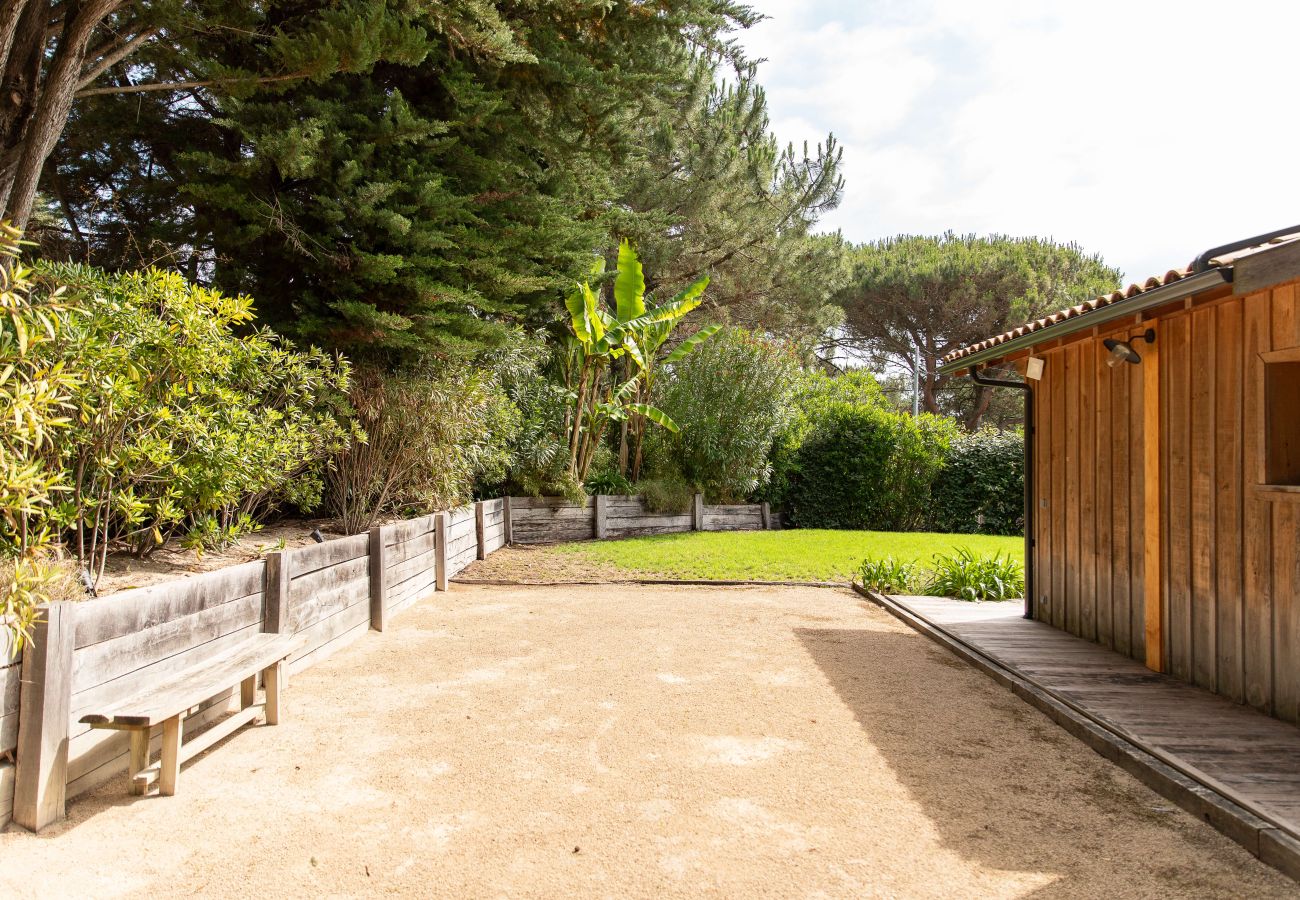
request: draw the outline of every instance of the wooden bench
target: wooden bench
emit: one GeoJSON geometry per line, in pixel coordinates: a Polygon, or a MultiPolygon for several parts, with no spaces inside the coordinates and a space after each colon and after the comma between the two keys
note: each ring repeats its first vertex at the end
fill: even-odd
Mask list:
{"type": "Polygon", "coordinates": [[[95,728],[130,731],[129,769],[131,793],[143,795],[156,777],[161,795],[175,795],[180,764],[198,754],[263,713],[267,725],[278,725],[281,712],[281,691],[285,682],[284,663],[295,647],[293,635],[259,634],[206,662],[193,666],[134,696],[83,716],[80,721],[95,728]],[[182,745],[182,724],[187,711],[237,684],[241,689],[241,710],[182,745]],[[150,730],[160,723],[163,727],[160,763],[150,765],[150,730]],[[257,674],[262,674],[266,700],[255,704],[257,674]]]}

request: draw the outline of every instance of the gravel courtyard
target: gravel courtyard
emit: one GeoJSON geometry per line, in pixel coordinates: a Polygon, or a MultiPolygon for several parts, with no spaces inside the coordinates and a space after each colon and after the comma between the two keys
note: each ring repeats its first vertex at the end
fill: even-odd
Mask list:
{"type": "Polygon", "coordinates": [[[1296,885],[1109,764],[1004,690],[846,590],[610,586],[513,588],[457,585],[400,615],[387,634],[367,636],[290,681],[285,725],[247,729],[184,768],[176,798],[129,798],[123,778],[69,804],[69,820],[35,837],[11,826],[0,838],[0,896],[341,896],[382,893],[458,897],[638,896],[1051,897],[1296,896],[1296,885]]]}

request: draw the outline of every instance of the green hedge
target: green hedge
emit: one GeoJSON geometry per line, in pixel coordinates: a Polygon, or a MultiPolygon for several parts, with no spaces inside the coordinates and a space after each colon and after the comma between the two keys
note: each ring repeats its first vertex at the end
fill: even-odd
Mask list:
{"type": "Polygon", "coordinates": [[[837,403],[822,411],[815,426],[799,448],[788,495],[788,512],[793,525],[807,527],[879,530],[914,530],[925,525],[932,481],[943,463],[948,447],[958,433],[952,422],[928,415],[916,418],[873,404],[837,403]]]}
{"type": "Polygon", "coordinates": [[[934,530],[949,533],[976,533],[1010,535],[1023,533],[1024,439],[1020,432],[1003,432],[988,429],[959,437],[950,447],[946,461],[935,479],[931,493],[931,526],[934,530]]]}

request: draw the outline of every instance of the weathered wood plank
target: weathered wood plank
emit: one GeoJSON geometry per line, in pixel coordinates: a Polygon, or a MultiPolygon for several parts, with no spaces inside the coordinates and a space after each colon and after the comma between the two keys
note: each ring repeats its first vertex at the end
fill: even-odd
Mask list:
{"type": "Polygon", "coordinates": [[[32,629],[33,643],[24,649],[19,710],[20,722],[16,752],[16,779],[13,809],[14,822],[36,832],[63,817],[66,795],[70,699],[72,694],[72,661],[75,643],[77,603],[55,603],[47,606],[32,629]]]}
{"type": "Polygon", "coordinates": [[[1128,370],[1134,367],[1126,366],[1107,370],[1111,373],[1112,421],[1111,447],[1112,469],[1112,575],[1112,645],[1116,651],[1129,656],[1132,650],[1131,637],[1132,590],[1130,558],[1130,530],[1132,495],[1129,477],[1131,442],[1138,437],[1129,415],[1131,378],[1128,370]]]}
{"type": "Polygon", "coordinates": [[[398,585],[390,588],[388,598],[390,613],[397,612],[436,590],[437,577],[435,571],[425,571],[398,585]]]}
{"type": "Polygon", "coordinates": [[[1164,560],[1163,545],[1162,441],[1161,412],[1162,407],[1160,342],[1157,337],[1146,346],[1142,371],[1142,519],[1134,525],[1141,528],[1141,561],[1143,605],[1143,618],[1133,624],[1141,632],[1134,635],[1135,642],[1141,641],[1146,666],[1156,671],[1164,670],[1164,605],[1163,600],[1164,560]]]}
{"type": "Polygon", "coordinates": [[[385,568],[389,568],[405,561],[413,557],[421,555],[434,548],[436,541],[436,535],[432,530],[409,540],[387,546],[384,554],[385,568]]]}
{"type": "Polygon", "coordinates": [[[300,632],[346,608],[370,599],[371,595],[371,587],[368,580],[355,580],[340,584],[327,591],[315,593],[298,601],[288,624],[288,630],[291,634],[300,632]]]}
{"type": "MultiPolygon", "coordinates": [[[[127,771],[129,755],[129,732],[85,728],[89,729],[70,741],[69,781],[66,795],[71,799],[127,771]]],[[[184,720],[184,734],[186,738],[208,724],[229,714],[234,690],[226,690],[202,704],[184,720]]],[[[161,742],[161,726],[152,730],[150,744],[151,752],[158,750],[161,742]]]]}
{"type": "Polygon", "coordinates": [[[370,537],[367,533],[327,540],[323,543],[296,548],[285,552],[292,556],[293,571],[297,577],[344,562],[366,556],[369,552],[370,537]]]}
{"type": "Polygon", "coordinates": [[[390,530],[386,533],[388,540],[395,544],[401,543],[417,537],[433,529],[433,515],[428,515],[394,523],[389,526],[390,530]]]}
{"type": "Polygon", "coordinates": [[[1066,470],[1067,466],[1065,436],[1066,432],[1065,397],[1068,385],[1064,351],[1057,350],[1051,356],[1053,376],[1050,382],[1052,408],[1060,413],[1052,417],[1052,432],[1049,439],[1051,458],[1051,479],[1054,486],[1050,516],[1052,524],[1052,546],[1054,551],[1051,561],[1050,582],[1051,586],[1050,621],[1055,627],[1064,628],[1066,623],[1067,594],[1065,561],[1068,554],[1065,524],[1068,507],[1066,483],[1066,470]]]}
{"type": "Polygon", "coordinates": [[[142,692],[85,712],[78,718],[83,724],[140,727],[157,725],[190,709],[227,687],[236,685],[247,677],[288,656],[296,641],[295,636],[288,634],[258,634],[229,649],[221,657],[206,661],[151,686],[142,692]]]}
{"type": "Polygon", "coordinates": [[[1262,401],[1262,363],[1258,355],[1271,349],[1271,294],[1265,293],[1246,297],[1243,304],[1243,356],[1244,368],[1241,446],[1244,463],[1241,479],[1243,503],[1243,543],[1245,588],[1243,600],[1243,625],[1244,697],[1250,706],[1266,712],[1271,711],[1273,662],[1272,655],[1272,504],[1258,496],[1254,490],[1261,468],[1264,411],[1262,401]]]}
{"type": "Polygon", "coordinates": [[[1102,365],[1096,351],[1098,344],[1087,340],[1080,348],[1078,387],[1079,401],[1079,539],[1080,635],[1089,640],[1096,640],[1097,632],[1096,574],[1097,490],[1095,479],[1097,453],[1096,432],[1095,386],[1097,378],[1097,368],[1102,365]]]}
{"type": "Polygon", "coordinates": [[[230,633],[262,624],[262,595],[242,598],[132,634],[94,644],[73,652],[73,694],[82,692],[136,671],[143,667],[200,646],[230,633]]]}
{"type": "MultiPolygon", "coordinates": [[[[1129,401],[1130,429],[1134,435],[1130,469],[1130,515],[1129,562],[1132,585],[1130,596],[1129,640],[1130,648],[1129,655],[1140,661],[1145,661],[1145,599],[1146,581],[1145,574],[1146,552],[1144,537],[1146,533],[1145,518],[1145,459],[1146,447],[1144,395],[1147,377],[1142,366],[1125,365],[1130,383],[1129,401]]],[[[1159,358],[1153,355],[1150,346],[1143,349],[1154,362],[1159,358]]]]}
{"type": "Polygon", "coordinates": [[[307,642],[291,656],[287,669],[291,675],[327,657],[334,652],[369,633],[369,602],[360,602],[318,623],[302,633],[307,642]]]}
{"type": "MultiPolygon", "coordinates": [[[[389,567],[388,556],[390,549],[387,544],[384,526],[375,526],[370,530],[367,575],[368,583],[366,592],[370,602],[370,624],[372,629],[383,632],[387,623],[387,582],[386,571],[389,567]]],[[[414,549],[420,537],[402,545],[394,546],[391,550],[398,550],[399,546],[414,549]]]]}
{"type": "Polygon", "coordinates": [[[368,581],[370,565],[369,557],[365,556],[340,563],[326,569],[320,569],[301,578],[294,578],[290,584],[290,595],[295,603],[300,598],[331,590],[339,585],[359,580],[368,581]]]}
{"type": "MultiPolygon", "coordinates": [[[[1273,502],[1273,658],[1274,714],[1288,723],[1300,721],[1300,597],[1300,575],[1297,571],[1298,560],[1297,545],[1300,540],[1300,520],[1294,502],[1273,502]]],[[[1272,291],[1272,350],[1288,349],[1300,345],[1300,309],[1294,285],[1282,285],[1272,291]]]]}
{"type": "Polygon", "coordinates": [[[1216,656],[1217,691],[1237,702],[1244,702],[1245,638],[1243,624],[1245,585],[1242,548],[1244,528],[1242,484],[1243,387],[1244,383],[1242,301],[1236,300],[1217,307],[1216,333],[1218,337],[1216,353],[1215,427],[1215,498],[1216,596],[1217,601],[1216,656]]]}
{"type": "Polygon", "coordinates": [[[71,700],[72,737],[79,734],[90,727],[75,722],[86,712],[92,709],[141,692],[149,686],[187,669],[206,659],[215,657],[255,635],[261,633],[261,622],[236,630],[139,668],[113,679],[74,693],[71,700]]]}
{"type": "Polygon", "coordinates": [[[2,829],[10,822],[12,815],[15,780],[15,767],[9,762],[0,762],[0,829],[2,829]]]}
{"type": "Polygon", "coordinates": [[[1215,402],[1214,398],[1217,339],[1215,309],[1201,307],[1191,314],[1191,360],[1195,361],[1184,376],[1191,381],[1190,412],[1191,528],[1191,646],[1190,673],[1193,683],[1212,690],[1216,684],[1217,640],[1215,631],[1217,622],[1214,562],[1215,510],[1214,506],[1215,458],[1215,402]]]}
{"type": "Polygon", "coordinates": [[[1191,679],[1192,634],[1191,527],[1192,456],[1191,437],[1191,363],[1189,334],[1190,318],[1183,316],[1166,322],[1163,332],[1169,409],[1166,456],[1169,562],[1169,580],[1166,590],[1167,645],[1169,650],[1166,671],[1178,678],[1191,679]]]}
{"type": "Polygon", "coordinates": [[[527,511],[560,509],[565,510],[589,508],[587,503],[575,503],[559,497],[510,497],[511,512],[515,515],[523,514],[527,511]]]}
{"type": "Polygon", "coordinates": [[[593,517],[593,509],[589,507],[580,507],[570,506],[553,508],[533,508],[522,510],[516,510],[512,512],[514,525],[517,527],[527,522],[549,522],[572,521],[591,522],[593,517]]]}
{"type": "Polygon", "coordinates": [[[484,505],[480,502],[475,504],[476,522],[477,554],[477,559],[485,559],[487,552],[484,535],[486,524],[484,505]]]}
{"type": "Polygon", "coordinates": [[[16,662],[0,668],[0,755],[15,749],[17,737],[18,712],[21,682],[21,654],[16,662]]]}
{"type": "Polygon", "coordinates": [[[276,551],[266,555],[266,588],[263,601],[263,631],[270,633],[284,633],[287,629],[287,623],[291,610],[291,582],[294,572],[294,559],[292,554],[276,551]]]}
{"type": "Polygon", "coordinates": [[[1071,344],[1063,352],[1065,376],[1065,491],[1066,495],[1065,526],[1066,537],[1063,560],[1065,569],[1064,628],[1072,634],[1081,635],[1081,624],[1080,507],[1080,485],[1081,469],[1079,420],[1081,411],[1080,406],[1081,382],[1079,370],[1079,344],[1071,344]]]}
{"type": "Polygon", "coordinates": [[[1036,403],[1034,452],[1036,507],[1034,516],[1036,592],[1033,608],[1035,620],[1050,621],[1051,616],[1052,526],[1053,485],[1051,477],[1051,464],[1050,445],[1052,407],[1050,401],[1050,380],[1055,378],[1054,369],[1045,365],[1044,371],[1049,380],[1046,385],[1041,383],[1035,389],[1033,395],[1036,403]]]}
{"type": "Polygon", "coordinates": [[[668,515],[649,514],[641,516],[621,518],[610,522],[610,533],[619,533],[644,527],[673,527],[689,531],[692,525],[692,517],[688,515],[668,515]]]}
{"type": "Polygon", "coordinates": [[[101,641],[140,631],[227,602],[233,597],[245,597],[264,590],[265,563],[260,560],[157,585],[125,591],[100,599],[80,601],[78,605],[76,647],[80,648],[101,641]]]}
{"type": "Polygon", "coordinates": [[[435,547],[405,561],[387,569],[383,577],[389,587],[405,580],[418,572],[435,568],[439,554],[439,548],[435,547]]]}

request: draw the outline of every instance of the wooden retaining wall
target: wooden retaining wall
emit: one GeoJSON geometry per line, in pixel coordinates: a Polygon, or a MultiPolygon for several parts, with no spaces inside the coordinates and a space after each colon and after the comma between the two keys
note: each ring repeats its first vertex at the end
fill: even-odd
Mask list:
{"type": "Polygon", "coordinates": [[[761,530],[772,527],[772,519],[767,504],[723,505],[704,505],[702,495],[695,495],[692,507],[683,513],[655,513],[646,508],[644,497],[628,495],[598,495],[581,504],[558,498],[507,498],[507,511],[511,522],[512,544],[539,544],[591,539],[615,538],[706,530],[712,531],[761,530]]]}
{"type": "MultiPolygon", "coordinates": [[[[93,730],[78,721],[86,713],[143,691],[163,679],[213,658],[258,632],[293,633],[301,641],[289,661],[290,673],[303,670],[372,630],[382,631],[390,618],[437,589],[445,589],[447,578],[506,543],[507,505],[498,500],[374,528],[371,532],[268,555],[266,559],[86,601],[47,606],[35,634],[35,649],[0,666],[0,828],[11,819],[36,830],[62,817],[64,801],[126,771],[129,736],[124,732],[93,730]]],[[[188,735],[230,712],[234,686],[193,709],[184,721],[188,735]]]]}
{"type": "MultiPolygon", "coordinates": [[[[120,701],[190,667],[204,663],[259,632],[292,633],[300,642],[288,663],[291,674],[313,665],[372,630],[383,632],[390,618],[435,591],[471,563],[507,545],[704,530],[761,529],[771,521],[765,505],[705,506],[697,494],[690,511],[678,515],[651,513],[639,496],[602,496],[580,504],[556,498],[504,498],[375,528],[368,533],[270,554],[261,560],[82,602],[52,604],[36,627],[33,648],[11,661],[6,647],[0,669],[0,828],[11,819],[35,830],[63,817],[64,801],[126,772],[129,737],[125,732],[92,729],[78,721],[86,713],[120,701]]],[[[233,685],[190,711],[184,722],[187,736],[231,712],[233,685]]],[[[155,751],[161,742],[161,726],[152,738],[155,751]]]]}

